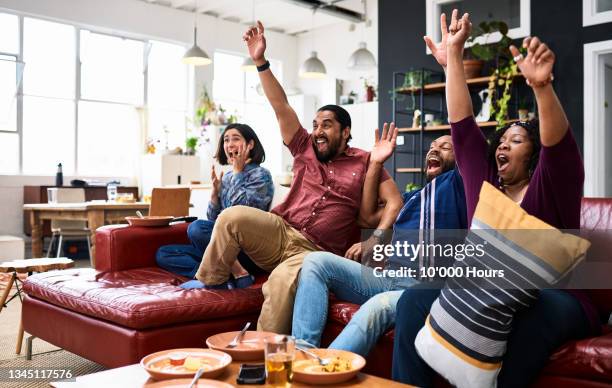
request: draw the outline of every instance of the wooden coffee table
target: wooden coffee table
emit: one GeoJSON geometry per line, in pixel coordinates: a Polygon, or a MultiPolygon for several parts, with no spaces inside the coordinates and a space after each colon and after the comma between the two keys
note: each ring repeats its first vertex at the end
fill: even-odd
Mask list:
{"type": "MultiPolygon", "coordinates": [[[[76,378],[76,382],[53,382],[49,384],[56,388],[105,388],[109,387],[118,388],[144,388],[149,387],[153,384],[158,382],[150,378],[147,372],[138,364],[118,368],[112,369],[88,375],[81,376],[76,378]]],[[[336,387],[357,387],[380,388],[408,387],[408,385],[362,373],[353,379],[343,384],[332,385],[336,387]]],[[[236,380],[239,370],[241,362],[233,362],[224,373],[216,379],[239,387],[264,387],[264,385],[237,385],[236,380]]],[[[293,382],[292,387],[310,387],[307,385],[293,382]]],[[[163,387],[163,385],[156,385],[156,387],[163,387]]]]}

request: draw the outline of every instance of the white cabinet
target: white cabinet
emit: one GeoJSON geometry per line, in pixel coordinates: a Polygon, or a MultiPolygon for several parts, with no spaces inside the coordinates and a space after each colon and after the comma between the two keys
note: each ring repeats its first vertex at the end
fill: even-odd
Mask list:
{"type": "Polygon", "coordinates": [[[193,181],[202,181],[200,169],[200,160],[198,156],[176,155],[144,155],[142,159],[141,168],[141,191],[143,195],[150,195],[154,187],[159,187],[173,185],[188,185],[193,181]]]}
{"type": "Polygon", "coordinates": [[[341,106],[350,114],[352,123],[351,131],[352,139],[349,144],[350,146],[359,148],[369,152],[372,148],[374,144],[375,129],[378,127],[378,101],[373,102],[359,103],[355,104],[343,105],[341,106]]]}

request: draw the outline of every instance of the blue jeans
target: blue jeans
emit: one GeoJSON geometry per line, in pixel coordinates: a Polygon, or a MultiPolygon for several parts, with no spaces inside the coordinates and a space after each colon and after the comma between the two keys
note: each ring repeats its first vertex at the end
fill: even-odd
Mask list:
{"type": "MultiPolygon", "coordinates": [[[[202,260],[203,255],[210,241],[214,225],[214,221],[204,220],[197,220],[188,225],[187,234],[191,244],[189,245],[169,245],[160,247],[157,252],[156,259],[158,266],[172,273],[190,278],[194,278],[202,260]]],[[[238,256],[238,260],[249,273],[253,273],[256,269],[250,258],[246,254],[241,251],[238,256]]]]}
{"type": "MultiPolygon", "coordinates": [[[[501,370],[497,380],[497,387],[525,387],[531,384],[546,364],[551,354],[564,343],[570,340],[582,338],[589,334],[589,323],[578,300],[563,290],[543,290],[533,306],[516,314],[514,326],[509,338],[506,353],[503,359],[501,370]]],[[[394,380],[422,387],[431,387],[435,372],[420,358],[414,345],[414,341],[418,332],[423,326],[432,304],[440,293],[440,289],[424,289],[412,288],[404,292],[397,304],[397,318],[395,332],[392,372],[394,380]]]]}
{"type": "Polygon", "coordinates": [[[358,311],[337,338],[331,343],[330,348],[348,350],[365,356],[376,343],[379,337],[395,323],[396,304],[402,292],[401,288],[394,278],[375,277],[371,269],[351,260],[326,252],[314,252],[305,257],[300,274],[294,308],[292,328],[292,334],[296,339],[303,340],[316,347],[320,346],[321,336],[327,320],[329,291],[333,292],[340,299],[362,305],[358,311]]]}

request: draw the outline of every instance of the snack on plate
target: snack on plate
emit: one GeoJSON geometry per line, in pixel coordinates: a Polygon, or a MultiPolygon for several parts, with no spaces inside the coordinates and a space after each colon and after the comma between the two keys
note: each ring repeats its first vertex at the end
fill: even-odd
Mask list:
{"type": "Polygon", "coordinates": [[[343,372],[351,370],[352,366],[352,364],[350,360],[344,359],[340,357],[336,357],[332,359],[330,363],[323,367],[324,372],[343,372]]]}
{"type": "Polygon", "coordinates": [[[157,361],[153,362],[149,365],[150,368],[157,371],[167,373],[187,373],[194,372],[203,367],[206,372],[213,369],[208,360],[202,357],[192,356],[187,356],[184,354],[178,353],[174,353],[166,357],[157,361]]]}
{"type": "Polygon", "coordinates": [[[305,360],[298,361],[294,362],[294,370],[301,371],[307,373],[327,373],[346,372],[352,370],[352,364],[351,360],[337,356],[331,359],[330,358],[330,363],[325,366],[321,366],[318,361],[313,359],[305,360]]]}

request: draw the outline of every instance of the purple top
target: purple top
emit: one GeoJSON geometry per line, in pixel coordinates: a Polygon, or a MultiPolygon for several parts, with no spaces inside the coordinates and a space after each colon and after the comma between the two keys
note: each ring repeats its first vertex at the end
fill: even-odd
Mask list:
{"type": "MultiPolygon", "coordinates": [[[[582,192],[584,180],[584,168],[580,153],[570,128],[557,144],[549,147],[542,145],[538,162],[520,206],[529,214],[559,229],[579,229],[582,192]]],[[[457,164],[463,179],[466,198],[468,225],[470,225],[475,211],[483,181],[487,181],[498,188],[499,182],[496,164],[488,159],[487,151],[488,145],[486,139],[472,116],[451,124],[451,132],[457,164]]],[[[579,299],[594,331],[600,330],[600,324],[596,308],[585,292],[574,290],[570,293],[579,299]]]]}

